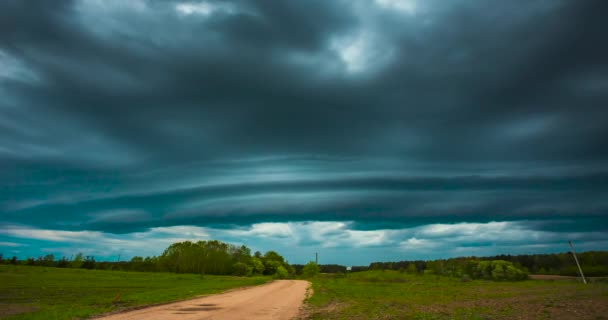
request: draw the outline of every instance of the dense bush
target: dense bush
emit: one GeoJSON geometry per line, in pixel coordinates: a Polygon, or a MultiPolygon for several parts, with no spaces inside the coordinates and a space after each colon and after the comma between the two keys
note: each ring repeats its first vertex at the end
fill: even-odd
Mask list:
{"type": "Polygon", "coordinates": [[[493,261],[481,261],[478,263],[476,268],[471,275],[475,279],[498,280],[508,280],[512,281],[519,280],[523,280],[527,279],[528,275],[523,271],[517,268],[510,262],[502,260],[495,260],[493,261]]]}
{"type": "Polygon", "coordinates": [[[233,274],[237,276],[250,276],[252,273],[253,268],[250,266],[242,262],[237,262],[237,263],[233,265],[233,274]]]}

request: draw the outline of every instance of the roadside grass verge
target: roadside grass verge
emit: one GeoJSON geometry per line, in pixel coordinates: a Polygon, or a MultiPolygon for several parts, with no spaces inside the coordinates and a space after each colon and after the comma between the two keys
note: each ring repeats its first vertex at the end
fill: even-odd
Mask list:
{"type": "Polygon", "coordinates": [[[0,265],[0,319],[22,320],[27,319],[43,320],[81,319],[90,317],[94,315],[146,305],[176,301],[201,295],[218,293],[232,288],[262,284],[272,280],[268,277],[240,277],[185,274],[107,271],[0,265]]]}
{"type": "Polygon", "coordinates": [[[412,275],[389,270],[351,273],[346,275],[335,275],[323,274],[312,280],[314,295],[307,301],[309,317],[313,319],[514,319],[608,319],[608,284],[600,282],[586,285],[572,281],[550,281],[530,280],[515,282],[498,282],[477,280],[464,282],[454,278],[430,275],[412,275]]]}

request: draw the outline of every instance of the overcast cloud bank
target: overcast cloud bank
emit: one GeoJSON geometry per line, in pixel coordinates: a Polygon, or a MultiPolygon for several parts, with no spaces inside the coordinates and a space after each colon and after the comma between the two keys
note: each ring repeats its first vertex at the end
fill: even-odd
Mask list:
{"type": "Polygon", "coordinates": [[[605,40],[607,2],[603,1],[442,1],[390,0],[348,1],[95,1],[7,1],[0,5],[0,252],[21,255],[80,250],[107,257],[115,252],[156,254],[164,244],[177,239],[212,237],[269,251],[279,244],[297,262],[306,262],[309,251],[325,249],[337,262],[366,263],[373,260],[504,253],[564,251],[567,239],[577,240],[585,249],[605,249],[608,220],[608,113],[608,44],[605,40]],[[458,231],[442,240],[429,236],[434,227],[458,231]],[[480,227],[486,237],[466,231],[480,227]]]}

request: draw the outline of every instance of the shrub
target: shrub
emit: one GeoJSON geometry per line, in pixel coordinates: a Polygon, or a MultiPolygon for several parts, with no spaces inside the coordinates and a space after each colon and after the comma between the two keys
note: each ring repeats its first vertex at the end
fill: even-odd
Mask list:
{"type": "Polygon", "coordinates": [[[276,274],[279,267],[282,267],[282,263],[279,261],[270,260],[264,262],[265,271],[264,272],[265,275],[272,275],[276,274]]]}
{"type": "Polygon", "coordinates": [[[279,279],[286,279],[288,276],[288,272],[283,266],[278,266],[274,275],[274,278],[279,279]]]}
{"type": "Polygon", "coordinates": [[[233,265],[233,274],[237,276],[251,276],[253,268],[244,263],[240,262],[238,262],[233,265]]]}
{"type": "Polygon", "coordinates": [[[415,274],[417,273],[417,269],[415,265],[415,264],[412,263],[408,265],[407,270],[406,270],[408,274],[415,274]]]}

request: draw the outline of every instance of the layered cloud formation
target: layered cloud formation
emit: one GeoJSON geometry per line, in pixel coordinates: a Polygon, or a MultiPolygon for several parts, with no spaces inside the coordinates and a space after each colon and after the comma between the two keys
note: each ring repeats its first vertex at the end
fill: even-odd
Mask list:
{"type": "Polygon", "coordinates": [[[397,0],[341,1],[95,1],[8,1],[0,3],[0,248],[5,254],[36,255],[42,252],[86,251],[98,256],[159,254],[160,247],[177,239],[215,238],[249,245],[260,250],[282,249],[296,262],[306,262],[310,253],[323,250],[340,263],[478,254],[562,251],[566,240],[575,239],[586,249],[604,249],[608,238],[608,111],[608,44],[604,40],[606,1],[433,1],[397,0]]]}

